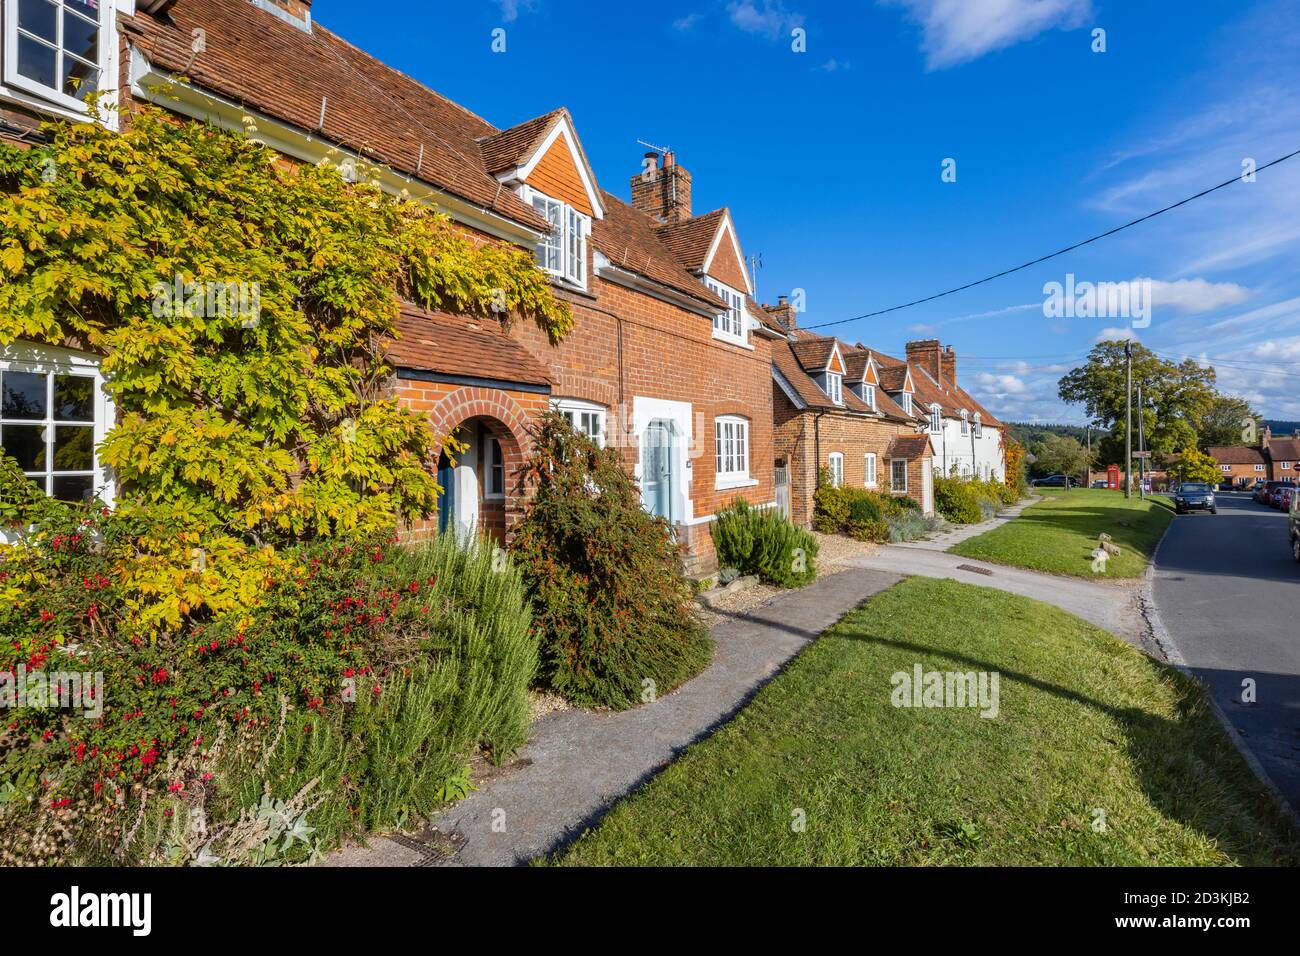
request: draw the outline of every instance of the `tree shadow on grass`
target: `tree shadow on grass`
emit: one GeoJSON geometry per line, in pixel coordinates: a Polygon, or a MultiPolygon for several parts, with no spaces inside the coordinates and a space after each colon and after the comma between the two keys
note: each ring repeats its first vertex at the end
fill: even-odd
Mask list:
{"type": "MultiPolygon", "coordinates": [[[[1208,691],[1197,681],[1159,663],[1179,689],[1178,720],[1168,719],[1135,707],[1117,707],[1070,688],[969,655],[922,644],[879,637],[841,628],[837,636],[913,653],[920,658],[942,658],[953,662],[960,671],[998,672],[1000,681],[1024,685],[1107,715],[1125,729],[1126,745],[1144,794],[1163,817],[1192,828],[1216,844],[1233,861],[1242,865],[1300,865],[1300,832],[1296,828],[1297,821],[1287,815],[1228,740],[1208,701],[1208,691]],[[1274,839],[1267,840],[1266,827],[1274,839]]],[[[1292,690],[1300,697],[1300,678],[1290,677],[1298,685],[1292,690]]]]}

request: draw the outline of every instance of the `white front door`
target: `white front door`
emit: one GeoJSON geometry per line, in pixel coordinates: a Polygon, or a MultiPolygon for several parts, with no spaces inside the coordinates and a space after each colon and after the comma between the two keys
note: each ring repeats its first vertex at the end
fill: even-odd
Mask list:
{"type": "Polygon", "coordinates": [[[932,459],[927,458],[922,460],[922,505],[924,513],[928,515],[934,513],[932,470],[932,459]]]}

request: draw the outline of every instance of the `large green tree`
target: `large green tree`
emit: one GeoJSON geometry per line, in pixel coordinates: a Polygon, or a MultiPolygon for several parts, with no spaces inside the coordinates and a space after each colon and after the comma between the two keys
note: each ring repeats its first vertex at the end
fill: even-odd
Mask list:
{"type": "Polygon", "coordinates": [[[1081,477],[1090,464],[1090,457],[1087,449],[1074,438],[1069,436],[1049,434],[1041,441],[1030,446],[1030,451],[1034,456],[1033,468],[1038,475],[1062,474],[1081,477]]]}
{"type": "MultiPolygon", "coordinates": [[[[1132,378],[1134,386],[1133,425],[1133,448],[1137,448],[1137,432],[1140,414],[1147,449],[1159,453],[1171,453],[1198,441],[1198,427],[1214,402],[1216,377],[1213,368],[1204,368],[1191,359],[1176,363],[1164,359],[1136,341],[1132,346],[1132,378]],[[1142,408],[1137,405],[1136,396],[1139,383],[1143,393],[1142,408]]],[[[1084,365],[1069,372],[1060,380],[1058,392],[1064,402],[1083,405],[1095,425],[1110,432],[1097,444],[1098,463],[1122,463],[1125,445],[1126,423],[1126,373],[1125,342],[1107,341],[1095,345],[1084,365]]]]}
{"type": "Polygon", "coordinates": [[[1253,445],[1258,443],[1262,420],[1258,413],[1252,409],[1249,403],[1243,399],[1216,393],[1201,420],[1199,430],[1201,447],[1220,446],[1253,445]]]}

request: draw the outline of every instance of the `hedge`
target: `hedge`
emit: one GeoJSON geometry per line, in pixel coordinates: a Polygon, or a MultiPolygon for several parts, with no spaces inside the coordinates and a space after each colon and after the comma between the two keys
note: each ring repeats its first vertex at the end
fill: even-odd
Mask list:
{"type": "Polygon", "coordinates": [[[755,509],[742,499],[737,499],[730,507],[717,513],[711,529],[720,568],[737,570],[740,574],[756,575],[766,582],[780,587],[791,588],[804,586],[816,578],[815,558],[818,552],[818,543],[813,535],[795,525],[776,511],[755,509]]]}

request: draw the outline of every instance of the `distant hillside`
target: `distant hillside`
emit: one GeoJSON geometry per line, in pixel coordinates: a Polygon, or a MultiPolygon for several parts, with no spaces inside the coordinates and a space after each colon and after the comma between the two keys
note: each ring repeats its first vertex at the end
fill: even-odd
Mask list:
{"type": "Polygon", "coordinates": [[[1266,419],[1265,423],[1274,435],[1290,435],[1298,429],[1300,429],[1300,421],[1270,420],[1266,419]]]}
{"type": "MultiPolygon", "coordinates": [[[[1087,445],[1088,435],[1086,426],[1056,424],[1007,422],[1013,437],[1026,446],[1035,441],[1041,441],[1050,434],[1075,438],[1080,444],[1087,445]]],[[[1100,437],[1104,436],[1107,432],[1097,429],[1092,429],[1092,438],[1094,442],[1100,437]]]]}

